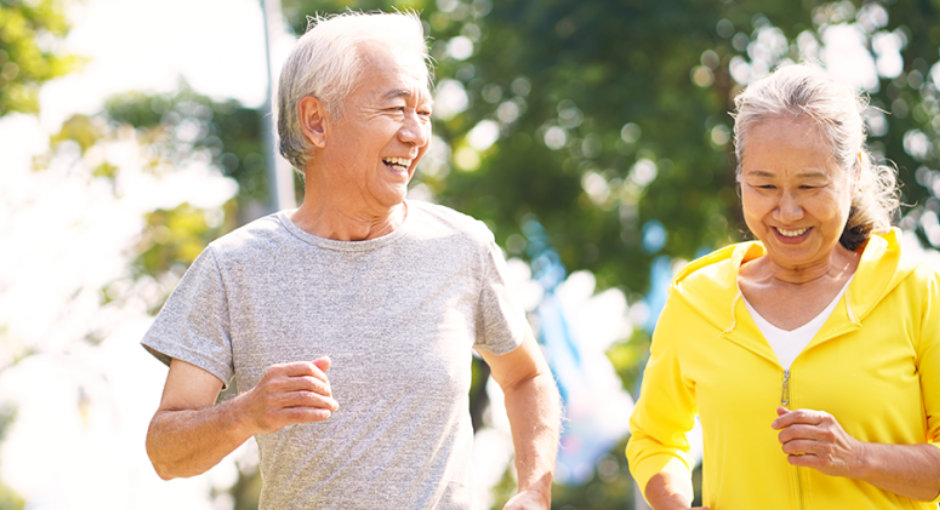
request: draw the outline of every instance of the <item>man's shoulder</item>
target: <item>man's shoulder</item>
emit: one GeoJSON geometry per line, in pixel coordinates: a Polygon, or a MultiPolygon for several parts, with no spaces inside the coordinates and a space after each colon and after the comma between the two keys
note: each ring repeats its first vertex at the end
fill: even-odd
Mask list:
{"type": "Polygon", "coordinates": [[[413,211],[415,220],[419,228],[411,229],[419,235],[435,235],[446,233],[456,236],[465,238],[478,244],[487,244],[494,241],[494,235],[484,222],[445,206],[422,201],[408,201],[409,208],[413,211]]]}
{"type": "Polygon", "coordinates": [[[279,217],[279,212],[262,217],[244,225],[212,241],[207,248],[217,258],[227,259],[232,258],[250,257],[270,252],[272,248],[284,242],[288,234],[279,217]]]}

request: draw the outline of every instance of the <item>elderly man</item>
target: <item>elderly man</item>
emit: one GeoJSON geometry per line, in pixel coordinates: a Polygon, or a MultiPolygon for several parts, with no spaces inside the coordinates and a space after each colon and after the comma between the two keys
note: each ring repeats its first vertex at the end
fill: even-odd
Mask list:
{"type": "Polygon", "coordinates": [[[348,14],[321,21],[299,40],[282,73],[279,92],[279,128],[282,154],[306,176],[306,197],[300,208],[267,216],[213,242],[193,264],[143,340],[144,347],[170,367],[163,397],[147,435],[147,450],[159,475],[165,479],[202,474],[253,435],[259,444],[263,479],[261,509],[466,509],[472,507],[472,433],[468,409],[472,347],[480,353],[505,392],[516,455],[519,490],[506,509],[548,509],[559,422],[558,391],[519,306],[506,288],[504,259],[484,224],[445,207],[405,200],[408,182],[429,145],[431,104],[426,47],[419,18],[411,14],[348,14]],[[234,375],[240,394],[216,405],[219,391],[234,375]]]}

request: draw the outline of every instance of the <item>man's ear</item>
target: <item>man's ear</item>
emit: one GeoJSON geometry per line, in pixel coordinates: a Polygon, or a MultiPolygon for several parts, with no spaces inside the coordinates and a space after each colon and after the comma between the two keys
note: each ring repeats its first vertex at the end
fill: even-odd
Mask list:
{"type": "Polygon", "coordinates": [[[298,113],[300,126],[303,131],[305,136],[310,142],[314,146],[321,149],[325,147],[326,143],[326,128],[325,124],[329,121],[329,116],[323,102],[313,96],[308,96],[302,97],[298,104],[298,113]]]}

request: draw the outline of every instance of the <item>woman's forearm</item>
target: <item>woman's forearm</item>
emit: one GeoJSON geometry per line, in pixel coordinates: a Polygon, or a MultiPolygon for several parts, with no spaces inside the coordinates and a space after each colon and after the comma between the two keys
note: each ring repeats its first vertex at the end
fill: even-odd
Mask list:
{"type": "Polygon", "coordinates": [[[661,472],[652,477],[647,484],[644,493],[650,506],[654,510],[689,510],[693,499],[693,492],[690,480],[677,478],[673,473],[661,472]]]}
{"type": "Polygon", "coordinates": [[[851,477],[862,480],[881,489],[918,501],[930,501],[940,495],[940,449],[930,444],[898,445],[871,443],[862,443],[861,453],[858,466],[851,477]]]}

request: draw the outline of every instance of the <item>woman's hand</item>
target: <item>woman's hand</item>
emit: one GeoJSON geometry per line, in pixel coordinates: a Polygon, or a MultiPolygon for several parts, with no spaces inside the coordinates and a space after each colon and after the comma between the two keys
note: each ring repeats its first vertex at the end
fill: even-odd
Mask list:
{"type": "Polygon", "coordinates": [[[807,410],[803,409],[791,411],[783,407],[777,407],[778,418],[772,423],[772,429],[781,430],[778,436],[783,452],[788,454],[788,462],[793,465],[812,468],[828,475],[855,478],[859,476],[859,472],[865,457],[866,443],[858,440],[849,435],[832,415],[823,411],[807,410]]]}
{"type": "Polygon", "coordinates": [[[813,468],[827,475],[847,477],[864,481],[884,490],[918,501],[930,501],[940,496],[940,450],[931,444],[879,444],[860,441],[847,434],[835,418],[826,412],[802,409],[793,411],[778,406],[778,417],[772,424],[773,429],[781,431],[778,437],[784,452],[788,454],[788,462],[793,465],[813,468]]]}

